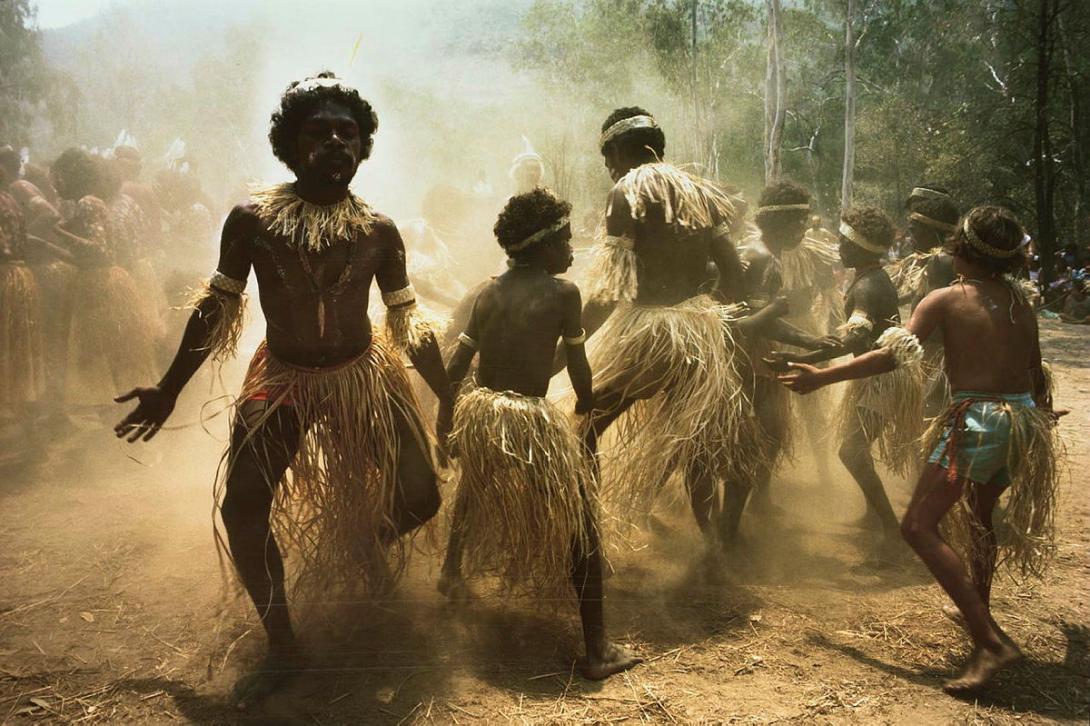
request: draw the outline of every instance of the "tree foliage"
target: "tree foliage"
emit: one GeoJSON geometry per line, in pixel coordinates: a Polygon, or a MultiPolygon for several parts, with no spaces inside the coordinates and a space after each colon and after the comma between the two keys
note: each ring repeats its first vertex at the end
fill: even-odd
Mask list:
{"type": "Polygon", "coordinates": [[[29,0],[6,0],[0,3],[0,143],[19,145],[26,143],[34,109],[46,99],[48,86],[48,72],[43,63],[38,34],[35,24],[35,11],[29,0]]]}
{"type": "MultiPolygon", "coordinates": [[[[859,0],[855,17],[857,93],[855,197],[899,213],[911,186],[926,180],[948,186],[966,206],[987,201],[1008,204],[1033,228],[1039,227],[1035,183],[1034,135],[1040,122],[1035,109],[1039,80],[1039,2],[1054,5],[1048,104],[1044,111],[1051,137],[1056,225],[1060,244],[1077,239],[1087,245],[1090,204],[1087,193],[1089,83],[1090,3],[1066,0],[859,0]]],[[[537,0],[525,17],[522,34],[513,51],[517,64],[541,79],[568,102],[584,106],[586,115],[603,116],[614,106],[637,104],[652,108],[668,128],[668,151],[675,161],[691,162],[755,195],[763,178],[764,87],[766,39],[764,0],[537,0]],[[696,35],[691,22],[695,7],[696,35]]],[[[783,136],[783,173],[809,186],[825,211],[836,212],[844,147],[844,3],[840,0],[800,0],[783,3],[787,119],[783,136]]]]}

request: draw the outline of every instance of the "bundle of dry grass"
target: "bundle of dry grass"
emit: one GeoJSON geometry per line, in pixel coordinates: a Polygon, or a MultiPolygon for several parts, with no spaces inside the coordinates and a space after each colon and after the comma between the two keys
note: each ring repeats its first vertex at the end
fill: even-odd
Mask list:
{"type": "MultiPolygon", "coordinates": [[[[1050,411],[997,400],[996,404],[1011,420],[1011,436],[1006,467],[1010,478],[1004,520],[1006,536],[1000,538],[997,567],[1003,565],[1020,577],[1041,577],[1055,550],[1054,514],[1060,475],[1062,446],[1050,411]]],[[[948,542],[966,556],[966,561],[973,562],[972,554],[982,543],[986,534],[971,516],[970,500],[971,487],[966,486],[960,499],[943,520],[943,530],[948,542]]],[[[934,419],[924,436],[925,452],[935,451],[947,429],[963,424],[960,413],[968,401],[954,401],[943,415],[934,419]]],[[[957,462],[958,450],[948,445],[945,454],[957,462]]]]}
{"type": "Polygon", "coordinates": [[[290,182],[250,189],[250,197],[256,205],[258,214],[272,232],[284,236],[296,244],[301,244],[307,251],[316,252],[337,241],[355,238],[357,233],[368,234],[376,218],[370,206],[356,195],[350,193],[340,202],[330,205],[321,205],[308,202],[297,195],[294,189],[294,184],[290,182]]]}
{"type": "Polygon", "coordinates": [[[208,339],[207,346],[214,363],[223,363],[236,357],[238,353],[238,344],[246,323],[247,298],[245,294],[233,294],[222,291],[211,285],[206,283],[204,287],[193,294],[187,306],[197,311],[208,309],[213,322],[208,339]]]}
{"type": "MultiPolygon", "coordinates": [[[[274,497],[271,519],[273,531],[285,554],[292,594],[313,601],[313,595],[340,589],[352,591],[362,587],[372,592],[387,588],[403,569],[407,547],[394,533],[393,514],[398,484],[397,463],[401,446],[419,446],[425,452],[433,451],[403,364],[394,348],[377,335],[366,352],[352,361],[332,369],[306,369],[278,361],[263,345],[255,356],[238,402],[243,403],[257,396],[267,396],[269,404],[259,420],[248,422],[249,431],[257,431],[281,406],[288,406],[301,423],[297,452],[274,497]]],[[[216,487],[216,501],[220,502],[232,465],[228,454],[216,487]]]]}
{"type": "Polygon", "coordinates": [[[571,573],[573,545],[587,549],[594,513],[587,510],[595,489],[590,461],[568,418],[546,399],[478,388],[459,397],[451,437],[452,451],[459,457],[460,471],[454,526],[461,527],[464,571],[469,575],[491,575],[499,577],[506,588],[530,591],[548,600],[572,596],[571,573]]]}
{"type": "Polygon", "coordinates": [[[591,358],[596,390],[618,390],[635,404],[619,418],[615,427],[618,445],[602,452],[603,464],[602,495],[616,511],[645,511],[678,466],[696,465],[731,479],[761,456],[760,434],[745,387],[748,360],[732,334],[731,323],[742,312],[737,307],[721,305],[708,296],[698,296],[670,308],[620,304],[597,335],[591,358]]]}

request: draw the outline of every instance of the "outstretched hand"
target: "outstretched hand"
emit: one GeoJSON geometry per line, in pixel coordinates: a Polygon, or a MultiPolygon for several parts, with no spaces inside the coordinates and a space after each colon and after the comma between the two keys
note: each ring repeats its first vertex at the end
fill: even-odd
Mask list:
{"type": "Polygon", "coordinates": [[[822,369],[806,364],[794,362],[786,363],[791,372],[777,376],[778,380],[794,392],[802,394],[808,394],[826,385],[822,379],[822,369]]]}
{"type": "Polygon", "coordinates": [[[145,441],[150,441],[158,432],[175,407],[176,397],[157,387],[136,388],[114,399],[118,404],[138,399],[138,406],[113,429],[117,438],[126,438],[131,444],[142,438],[145,441]]]}

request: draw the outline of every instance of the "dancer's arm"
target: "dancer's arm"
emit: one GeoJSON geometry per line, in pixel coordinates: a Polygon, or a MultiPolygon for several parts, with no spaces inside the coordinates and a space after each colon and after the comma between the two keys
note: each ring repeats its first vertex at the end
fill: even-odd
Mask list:
{"type": "Polygon", "coordinates": [[[251,269],[252,262],[247,241],[255,232],[256,216],[247,206],[239,205],[234,208],[224,223],[217,273],[210,282],[205,294],[195,306],[187,324],[180,345],[168,370],[156,386],[134,389],[114,399],[120,404],[137,398],[138,406],[115,427],[115,433],[119,438],[128,436],[129,443],[142,438],[147,441],[154,437],[171,413],[180,392],[208,357],[213,354],[216,342],[230,348],[233,340],[215,341],[227,329],[238,329],[237,321],[228,320],[229,316],[242,315],[242,290],[251,269]]]}
{"type": "Polygon", "coordinates": [[[383,217],[379,231],[386,246],[386,258],[376,273],[376,279],[387,307],[386,327],[395,345],[407,355],[418,373],[437,397],[441,400],[448,395],[449,385],[437,339],[436,332],[424,312],[419,307],[406,272],[405,247],[400,234],[392,220],[383,217]]]}
{"type": "Polygon", "coordinates": [[[567,365],[568,375],[577,398],[576,413],[582,414],[589,413],[593,408],[592,372],[585,351],[585,331],[583,327],[581,296],[578,287],[571,283],[564,282],[562,286],[564,317],[562,328],[562,346],[567,352],[567,365]]]}
{"type": "MultiPolygon", "coordinates": [[[[896,356],[892,348],[881,347],[858,355],[848,362],[822,369],[804,363],[792,362],[787,363],[792,372],[778,376],[779,380],[797,393],[806,394],[828,385],[847,380],[869,377],[892,371],[898,366],[896,356]]],[[[929,294],[920,302],[906,328],[917,340],[924,340],[940,325],[944,311],[942,290],[929,294]]]]}

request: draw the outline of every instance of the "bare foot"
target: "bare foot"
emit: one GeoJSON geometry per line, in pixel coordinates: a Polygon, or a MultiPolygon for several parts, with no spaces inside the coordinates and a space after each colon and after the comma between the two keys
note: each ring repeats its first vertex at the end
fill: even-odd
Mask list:
{"type": "Polygon", "coordinates": [[[300,654],[292,655],[270,653],[255,669],[239,678],[232,689],[231,700],[239,710],[244,710],[252,706],[258,705],[301,673],[305,666],[305,658],[300,654]]]}
{"type": "Polygon", "coordinates": [[[628,670],[643,660],[624,647],[611,643],[607,644],[601,657],[592,659],[588,657],[579,659],[578,664],[581,675],[588,680],[604,680],[610,676],[628,670]]]}
{"type": "Polygon", "coordinates": [[[460,573],[442,573],[437,584],[437,588],[439,592],[447,597],[450,602],[463,602],[472,599],[472,594],[465,580],[460,573]]]}
{"type": "Polygon", "coordinates": [[[959,676],[946,682],[943,687],[946,692],[953,694],[960,694],[975,690],[985,685],[1000,670],[1022,659],[1023,654],[1014,643],[1008,640],[1003,640],[997,649],[979,648],[975,650],[959,676]]]}

